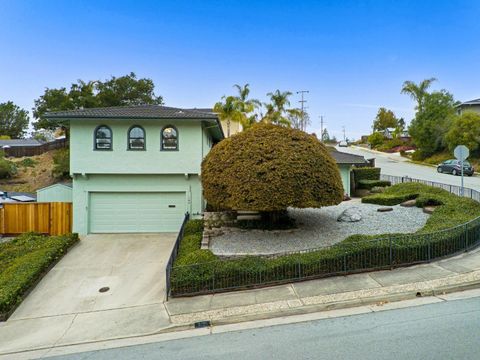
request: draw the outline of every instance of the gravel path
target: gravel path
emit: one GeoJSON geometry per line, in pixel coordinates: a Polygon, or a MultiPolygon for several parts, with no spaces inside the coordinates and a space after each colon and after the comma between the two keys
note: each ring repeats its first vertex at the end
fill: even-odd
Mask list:
{"type": "Polygon", "coordinates": [[[351,235],[358,234],[407,233],[413,233],[424,226],[429,216],[423,213],[422,208],[393,206],[393,211],[382,213],[376,211],[381,206],[370,204],[363,204],[356,198],[338,205],[319,209],[289,209],[289,215],[296,219],[297,229],[278,231],[246,230],[232,228],[232,231],[211,239],[210,248],[214,254],[227,256],[232,255],[264,255],[309,249],[329,246],[339,242],[351,235]],[[363,219],[358,222],[350,223],[337,221],[338,216],[346,209],[352,207],[357,207],[361,211],[363,219]]]}

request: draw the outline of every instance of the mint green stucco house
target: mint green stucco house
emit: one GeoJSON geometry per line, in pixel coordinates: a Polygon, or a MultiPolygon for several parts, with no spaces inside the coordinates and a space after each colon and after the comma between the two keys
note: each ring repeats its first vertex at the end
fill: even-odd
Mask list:
{"type": "Polygon", "coordinates": [[[200,182],[202,160],[214,144],[225,138],[217,115],[207,111],[181,109],[154,105],[101,108],[48,113],[46,117],[50,119],[66,120],[70,122],[70,174],[72,178],[73,222],[73,231],[80,233],[177,232],[187,211],[194,217],[202,214],[205,205],[200,182]]]}

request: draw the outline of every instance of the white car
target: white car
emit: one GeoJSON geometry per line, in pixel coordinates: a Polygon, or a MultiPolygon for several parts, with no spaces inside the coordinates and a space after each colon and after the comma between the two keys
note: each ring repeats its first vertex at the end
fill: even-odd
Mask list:
{"type": "Polygon", "coordinates": [[[348,147],[348,145],[347,141],[343,140],[345,141],[340,141],[340,142],[338,146],[341,147],[348,147]]]}

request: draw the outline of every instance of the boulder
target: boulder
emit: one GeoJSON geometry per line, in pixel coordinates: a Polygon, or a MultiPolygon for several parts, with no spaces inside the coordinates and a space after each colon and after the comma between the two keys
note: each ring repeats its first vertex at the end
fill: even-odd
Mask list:
{"type": "Polygon", "coordinates": [[[362,214],[360,209],[356,207],[351,207],[343,211],[337,219],[337,221],[342,222],[357,222],[362,220],[362,214]]]}
{"type": "Polygon", "coordinates": [[[430,215],[435,211],[436,207],[432,206],[427,206],[423,208],[423,212],[427,214],[431,214],[430,215]]]}
{"type": "Polygon", "coordinates": [[[415,207],[416,205],[416,199],[412,199],[414,200],[409,200],[404,202],[400,204],[400,206],[405,207],[415,207]]]}
{"type": "Polygon", "coordinates": [[[393,211],[393,208],[391,207],[380,207],[382,208],[378,208],[377,211],[380,212],[389,212],[393,211]]]}

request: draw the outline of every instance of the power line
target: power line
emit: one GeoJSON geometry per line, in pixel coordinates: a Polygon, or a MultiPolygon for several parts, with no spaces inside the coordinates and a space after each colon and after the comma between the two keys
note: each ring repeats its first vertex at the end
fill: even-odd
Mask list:
{"type": "Polygon", "coordinates": [[[320,123],[321,121],[321,135],[320,140],[323,141],[324,123],[325,124],[327,123],[325,122],[324,122],[324,118],[323,115],[319,116],[321,120],[320,123]]]}
{"type": "Polygon", "coordinates": [[[300,127],[302,128],[300,129],[304,131],[306,130],[306,126],[304,118],[305,118],[305,108],[307,108],[303,105],[308,101],[304,99],[304,94],[310,92],[307,90],[301,90],[296,92],[297,94],[301,94],[301,99],[299,102],[301,105],[301,111],[302,115],[300,127]]]}

